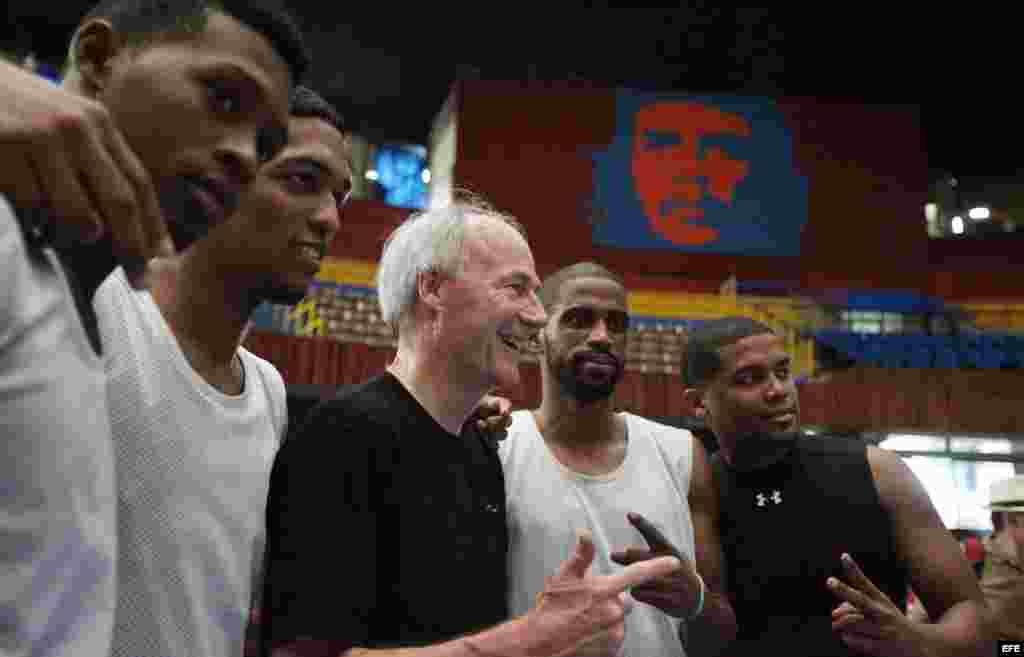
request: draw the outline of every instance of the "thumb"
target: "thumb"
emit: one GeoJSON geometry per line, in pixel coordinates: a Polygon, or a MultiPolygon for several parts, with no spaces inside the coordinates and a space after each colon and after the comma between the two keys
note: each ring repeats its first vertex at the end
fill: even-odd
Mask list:
{"type": "Polygon", "coordinates": [[[559,572],[560,576],[582,579],[586,573],[593,561],[596,553],[592,535],[589,530],[579,530],[574,552],[567,560],[563,562],[559,572]]]}

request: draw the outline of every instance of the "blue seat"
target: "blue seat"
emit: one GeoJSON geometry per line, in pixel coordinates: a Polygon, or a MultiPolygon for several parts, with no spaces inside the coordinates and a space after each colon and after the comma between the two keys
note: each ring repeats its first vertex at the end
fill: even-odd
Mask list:
{"type": "Polygon", "coordinates": [[[864,339],[861,360],[878,365],[885,365],[887,353],[884,344],[878,338],[864,339]]]}
{"type": "Polygon", "coordinates": [[[959,365],[958,353],[951,348],[945,346],[939,348],[934,351],[933,367],[937,368],[956,369],[959,365]]]}
{"type": "Polygon", "coordinates": [[[1012,335],[1007,334],[1003,336],[1002,345],[1003,343],[1003,351],[1006,358],[1005,365],[1011,368],[1024,368],[1024,336],[1012,335]]]}
{"type": "Polygon", "coordinates": [[[931,368],[934,360],[934,352],[929,344],[919,342],[909,351],[909,362],[908,367],[920,369],[931,368]]]}

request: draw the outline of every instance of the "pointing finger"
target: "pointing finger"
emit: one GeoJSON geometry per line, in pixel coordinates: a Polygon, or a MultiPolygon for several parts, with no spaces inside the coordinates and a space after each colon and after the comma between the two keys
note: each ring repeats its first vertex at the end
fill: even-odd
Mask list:
{"type": "Polygon", "coordinates": [[[630,522],[640,533],[653,551],[661,553],[668,553],[682,559],[682,555],[678,549],[656,526],[639,513],[632,512],[627,514],[627,518],[630,522]]]}
{"type": "Polygon", "coordinates": [[[607,596],[616,595],[633,587],[647,582],[656,578],[668,575],[679,569],[681,565],[680,560],[674,557],[665,556],[632,564],[626,567],[621,571],[611,575],[603,576],[598,587],[598,593],[607,596]]]}

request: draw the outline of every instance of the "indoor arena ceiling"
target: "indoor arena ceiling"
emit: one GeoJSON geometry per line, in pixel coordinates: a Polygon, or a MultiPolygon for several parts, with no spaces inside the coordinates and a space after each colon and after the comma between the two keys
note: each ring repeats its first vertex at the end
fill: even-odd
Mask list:
{"type": "MultiPolygon", "coordinates": [[[[932,167],[965,175],[1018,174],[1020,110],[1014,96],[1020,64],[1012,22],[1005,16],[958,13],[965,4],[898,17],[876,7],[828,3],[783,9],[737,9],[698,5],[683,9],[572,9],[563,4],[486,3],[486,10],[467,5],[396,3],[340,3],[291,0],[308,34],[316,59],[312,84],[342,108],[354,128],[375,140],[424,142],[431,122],[455,77],[495,79],[587,79],[602,83],[650,88],[816,96],[844,101],[919,104],[932,167]]],[[[60,58],[77,18],[92,3],[73,0],[58,4],[29,0],[9,0],[3,43],[34,50],[44,58],[60,58]]]]}

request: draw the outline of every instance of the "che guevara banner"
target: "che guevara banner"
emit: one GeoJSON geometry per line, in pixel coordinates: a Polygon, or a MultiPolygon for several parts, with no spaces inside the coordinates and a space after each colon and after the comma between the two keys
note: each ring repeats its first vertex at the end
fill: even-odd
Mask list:
{"type": "Polygon", "coordinates": [[[595,155],[594,202],[599,211],[593,228],[593,242],[606,246],[641,249],[666,249],[686,252],[781,256],[799,256],[801,233],[807,221],[807,180],[794,167],[793,139],[780,110],[772,99],[734,96],[651,93],[621,89],[616,92],[616,133],[608,149],[595,155]]]}

